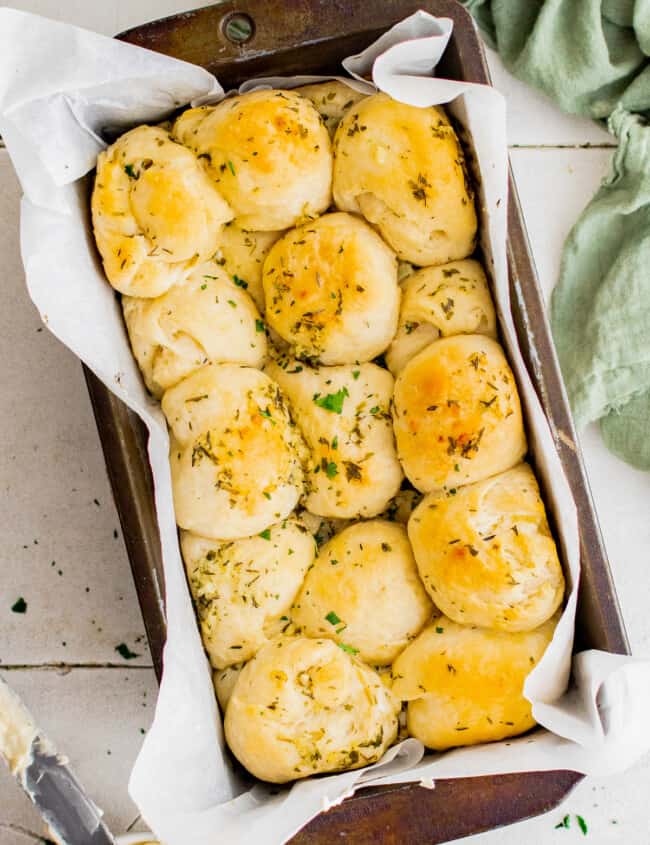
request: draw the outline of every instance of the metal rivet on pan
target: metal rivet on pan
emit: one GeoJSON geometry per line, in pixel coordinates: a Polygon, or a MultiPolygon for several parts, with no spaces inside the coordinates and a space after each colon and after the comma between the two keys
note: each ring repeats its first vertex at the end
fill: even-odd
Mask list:
{"type": "Polygon", "coordinates": [[[255,29],[253,21],[248,14],[238,12],[234,12],[226,17],[222,24],[222,30],[226,38],[234,44],[243,44],[250,40],[254,34],[255,29]]]}

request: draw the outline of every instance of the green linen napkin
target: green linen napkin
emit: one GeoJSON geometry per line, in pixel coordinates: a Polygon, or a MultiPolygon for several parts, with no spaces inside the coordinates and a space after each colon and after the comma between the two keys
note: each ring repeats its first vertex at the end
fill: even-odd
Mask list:
{"type": "Polygon", "coordinates": [[[577,427],[599,420],[603,437],[610,450],[637,468],[650,469],[650,128],[646,124],[650,109],[650,0],[463,0],[489,42],[500,54],[505,65],[514,75],[546,93],[565,111],[605,121],[618,142],[608,176],[573,228],[565,243],[559,280],[551,299],[551,321],[557,349],[577,427]]]}

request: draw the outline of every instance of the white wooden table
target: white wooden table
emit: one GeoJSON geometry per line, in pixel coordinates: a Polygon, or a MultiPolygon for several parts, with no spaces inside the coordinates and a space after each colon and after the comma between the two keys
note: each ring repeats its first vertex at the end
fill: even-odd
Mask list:
{"type": "MultiPolygon", "coordinates": [[[[19,188],[5,149],[0,149],[0,396],[0,434],[0,495],[4,540],[0,554],[0,661],[2,673],[26,700],[41,724],[71,759],[88,790],[106,811],[108,823],[118,833],[141,828],[137,810],[126,793],[130,769],[153,713],[157,686],[79,362],[42,327],[25,289],[18,243],[19,188]],[[126,662],[115,648],[123,642],[138,656],[126,662]],[[27,602],[26,614],[13,613],[11,607],[20,596],[27,602]]],[[[508,99],[511,157],[541,282],[548,297],[557,277],[561,246],[573,221],[597,187],[611,156],[612,138],[591,123],[562,115],[553,105],[510,77],[491,53],[492,80],[508,99]]],[[[650,656],[648,549],[650,545],[650,475],[634,471],[607,453],[595,428],[584,433],[581,442],[632,646],[639,656],[650,656]]],[[[480,845],[544,845],[583,841],[574,817],[570,829],[554,829],[565,814],[581,814],[589,825],[588,841],[596,845],[615,842],[641,845],[650,842],[650,814],[646,805],[650,781],[650,760],[646,759],[628,773],[606,780],[586,779],[560,808],[546,816],[463,841],[480,845]]],[[[192,0],[13,0],[12,5],[109,34],[193,6],[192,0]]],[[[43,826],[29,803],[0,765],[0,845],[21,845],[38,840],[43,826]]]]}

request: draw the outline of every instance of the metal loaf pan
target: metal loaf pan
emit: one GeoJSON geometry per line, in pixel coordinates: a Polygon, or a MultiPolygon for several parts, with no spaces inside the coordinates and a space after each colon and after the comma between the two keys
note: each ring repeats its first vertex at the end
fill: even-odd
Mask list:
{"type": "MultiPolygon", "coordinates": [[[[354,0],[228,0],[217,5],[153,22],[121,34],[120,39],[207,67],[227,89],[257,75],[338,72],[341,58],[361,51],[396,22],[419,9],[455,20],[452,38],[437,72],[442,77],[489,84],[490,80],[482,46],[468,14],[455,0],[384,0],[380,3],[354,0]],[[233,15],[248,15],[252,34],[244,44],[229,41],[233,15]]],[[[555,807],[581,777],[567,770],[436,781],[435,791],[412,784],[364,790],[311,822],[292,839],[295,845],[329,845],[343,836],[349,845],[366,845],[373,842],[400,845],[433,845],[517,821],[555,807]]],[[[526,364],[552,429],[558,451],[579,509],[582,569],[576,645],[627,654],[628,645],[553,346],[515,186],[511,178],[509,206],[509,270],[514,317],[526,364]]],[[[156,670],[160,677],[162,652],[165,636],[164,587],[159,541],[146,448],[146,432],[142,423],[89,372],[85,373],[156,670]]]]}

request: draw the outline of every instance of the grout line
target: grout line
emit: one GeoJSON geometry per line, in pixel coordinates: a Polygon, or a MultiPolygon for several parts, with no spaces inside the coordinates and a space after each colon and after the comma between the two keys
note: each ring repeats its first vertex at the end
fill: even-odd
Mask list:
{"type": "Polygon", "coordinates": [[[35,670],[39,671],[60,670],[65,670],[70,671],[80,669],[128,669],[149,670],[154,668],[153,663],[147,664],[139,664],[105,662],[87,663],[83,662],[77,663],[51,662],[53,663],[29,664],[4,664],[0,663],[0,672],[5,671],[16,671],[35,670]]]}
{"type": "Polygon", "coordinates": [[[30,838],[37,843],[45,843],[53,841],[48,839],[47,839],[31,830],[22,826],[17,824],[0,822],[0,830],[10,831],[14,833],[19,833],[22,835],[30,838]]]}
{"type": "Polygon", "coordinates": [[[138,814],[134,820],[128,825],[126,829],[126,833],[130,833],[135,826],[141,819],[142,818],[141,814],[138,814]]]}
{"type": "Polygon", "coordinates": [[[509,150],[547,150],[566,149],[570,150],[613,149],[617,149],[617,144],[613,143],[594,143],[587,142],[579,144],[563,144],[559,143],[553,144],[509,144],[509,150]]]}

